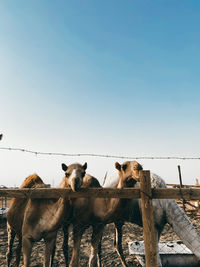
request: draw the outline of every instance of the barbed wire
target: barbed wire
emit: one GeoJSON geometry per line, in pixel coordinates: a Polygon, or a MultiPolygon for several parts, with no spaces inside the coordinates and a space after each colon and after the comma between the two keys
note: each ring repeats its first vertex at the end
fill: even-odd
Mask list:
{"type": "Polygon", "coordinates": [[[191,157],[171,156],[124,156],[104,154],[86,153],[71,153],[51,152],[42,152],[25,149],[22,148],[0,147],[0,150],[14,151],[18,151],[28,153],[35,154],[36,156],[39,155],[58,156],[78,157],[94,157],[109,158],[128,159],[133,159],[137,160],[139,159],[158,160],[200,160],[200,157],[191,157]]]}

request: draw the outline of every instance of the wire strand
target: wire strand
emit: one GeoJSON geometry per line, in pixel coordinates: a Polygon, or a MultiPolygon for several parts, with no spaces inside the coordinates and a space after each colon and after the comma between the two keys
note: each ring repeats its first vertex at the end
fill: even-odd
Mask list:
{"type": "Polygon", "coordinates": [[[58,156],[79,157],[92,157],[109,158],[128,159],[135,159],[135,160],[139,159],[158,160],[200,160],[200,157],[190,157],[172,156],[174,157],[168,156],[160,156],[162,157],[156,156],[124,156],[104,154],[86,153],[69,153],[51,152],[44,152],[36,151],[20,148],[2,147],[0,147],[0,150],[14,151],[18,151],[38,155],[58,156]]]}

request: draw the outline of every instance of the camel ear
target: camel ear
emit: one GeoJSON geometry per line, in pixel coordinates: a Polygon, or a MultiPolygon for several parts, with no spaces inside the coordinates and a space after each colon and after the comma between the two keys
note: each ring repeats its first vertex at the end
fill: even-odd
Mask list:
{"type": "Polygon", "coordinates": [[[120,171],[121,171],[121,166],[117,161],[115,164],[115,168],[120,171]]]}
{"type": "Polygon", "coordinates": [[[68,169],[68,166],[63,163],[62,164],[62,170],[65,171],[68,169]]]}
{"type": "Polygon", "coordinates": [[[84,170],[88,169],[87,168],[87,162],[85,162],[85,164],[83,166],[84,170]]]}

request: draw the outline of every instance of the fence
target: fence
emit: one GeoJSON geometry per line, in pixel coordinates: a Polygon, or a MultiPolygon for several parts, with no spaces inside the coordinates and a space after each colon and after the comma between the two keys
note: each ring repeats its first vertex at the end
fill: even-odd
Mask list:
{"type": "Polygon", "coordinates": [[[157,246],[155,237],[154,228],[153,214],[152,199],[173,199],[196,200],[200,200],[200,189],[188,188],[151,188],[150,179],[150,171],[140,171],[140,179],[141,185],[140,189],[135,189],[127,188],[121,189],[101,188],[89,189],[83,188],[77,192],[73,192],[68,189],[42,188],[33,189],[29,188],[17,189],[0,189],[0,197],[5,197],[9,198],[13,197],[20,198],[57,198],[61,197],[76,198],[84,197],[92,198],[90,197],[107,198],[120,198],[137,199],[141,198],[142,206],[143,232],[144,237],[145,255],[146,267],[154,267],[158,266],[156,255],[156,246],[157,246]]]}

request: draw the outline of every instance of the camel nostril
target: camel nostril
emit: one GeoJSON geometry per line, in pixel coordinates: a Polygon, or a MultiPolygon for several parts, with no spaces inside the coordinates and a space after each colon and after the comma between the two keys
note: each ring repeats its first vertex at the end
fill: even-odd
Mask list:
{"type": "Polygon", "coordinates": [[[75,181],[75,190],[76,192],[79,188],[79,184],[78,181],[75,181]]]}
{"type": "Polygon", "coordinates": [[[71,187],[73,191],[77,191],[80,187],[81,186],[78,179],[73,179],[71,186],[71,187]]]}

